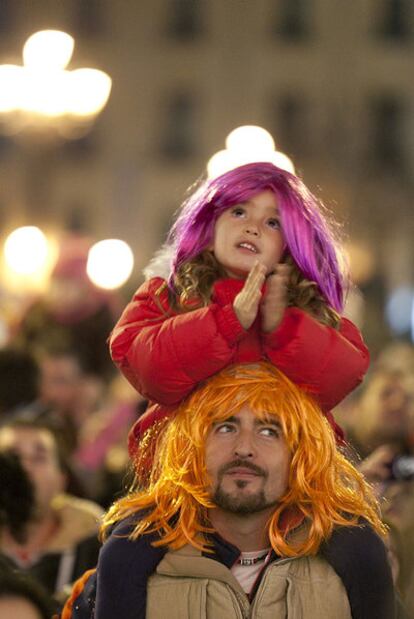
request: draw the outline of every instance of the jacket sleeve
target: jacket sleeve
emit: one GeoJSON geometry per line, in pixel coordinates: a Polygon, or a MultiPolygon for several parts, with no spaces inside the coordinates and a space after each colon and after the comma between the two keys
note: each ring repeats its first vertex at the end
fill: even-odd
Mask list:
{"type": "Polygon", "coordinates": [[[145,619],[146,613],[146,603],[148,579],[156,570],[157,566],[167,552],[166,547],[154,547],[150,544],[157,539],[156,534],[146,534],[134,541],[130,540],[128,536],[132,530],[132,523],[134,516],[117,526],[102,548],[98,563],[97,572],[96,598],[94,619],[145,619]]]}
{"type": "Polygon", "coordinates": [[[291,307],[285,311],[284,319],[276,330],[263,336],[263,348],[265,357],[292,380],[314,396],[323,410],[327,411],[333,408],[360,383],[369,366],[369,353],[357,328],[349,320],[342,318],[339,330],[323,325],[307,313],[297,308],[291,307]]]}
{"type": "Polygon", "coordinates": [[[348,527],[340,527],[335,529],[331,537],[321,548],[321,553],[330,564],[341,579],[346,589],[351,609],[352,619],[395,619],[395,601],[393,581],[384,543],[366,521],[362,526],[348,527]]]}
{"type": "Polygon", "coordinates": [[[124,311],[110,338],[110,350],[112,358],[129,381],[144,396],[160,404],[170,406],[179,402],[192,391],[196,384],[219,371],[232,362],[238,341],[248,333],[241,326],[234,312],[232,303],[225,297],[217,297],[209,306],[178,314],[174,314],[168,305],[168,295],[166,290],[159,295],[159,290],[165,282],[160,278],[154,278],[140,288],[124,311]]]}

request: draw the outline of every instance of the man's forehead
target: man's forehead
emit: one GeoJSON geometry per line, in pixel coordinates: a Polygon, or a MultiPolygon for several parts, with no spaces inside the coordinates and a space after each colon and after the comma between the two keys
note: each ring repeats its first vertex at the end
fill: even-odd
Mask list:
{"type": "Polygon", "coordinates": [[[45,451],[53,451],[55,448],[55,442],[52,433],[46,428],[40,428],[20,426],[14,427],[5,427],[0,430],[0,447],[4,448],[22,446],[22,447],[45,451]]]}
{"type": "Polygon", "coordinates": [[[268,423],[280,426],[280,421],[278,415],[274,412],[268,411],[254,410],[249,404],[245,404],[238,409],[229,413],[228,417],[223,420],[225,421],[229,419],[238,420],[244,417],[245,418],[249,418],[253,420],[255,424],[260,423],[268,423]]]}

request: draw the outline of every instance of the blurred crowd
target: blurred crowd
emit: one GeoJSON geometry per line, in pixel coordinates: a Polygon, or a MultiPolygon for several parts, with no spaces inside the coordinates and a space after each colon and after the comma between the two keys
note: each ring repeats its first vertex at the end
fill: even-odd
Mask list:
{"type": "MultiPolygon", "coordinates": [[[[109,357],[106,340],[121,308],[113,297],[94,288],[85,275],[86,255],[76,251],[64,256],[56,265],[48,292],[28,305],[11,328],[8,342],[0,352],[0,617],[17,616],[32,619],[48,617],[59,608],[74,580],[95,566],[99,550],[99,519],[103,512],[127,487],[129,472],[127,437],[129,429],[146,407],[146,403],[117,372],[109,357]]],[[[406,343],[394,343],[373,360],[370,372],[360,389],[352,394],[334,413],[346,432],[348,440],[347,453],[374,486],[389,528],[387,544],[397,590],[407,609],[407,618],[414,615],[414,347],[406,343]]]]}
{"type": "Polygon", "coordinates": [[[100,545],[98,535],[101,514],[128,485],[128,468],[127,437],[129,429],[147,404],[116,370],[109,356],[107,339],[121,308],[115,294],[98,290],[88,279],[86,273],[87,245],[73,241],[56,263],[47,292],[29,302],[8,326],[9,336],[0,353],[0,616],[30,618],[49,617],[58,609],[70,590],[71,583],[96,564],[100,545]]]}
{"type": "Polygon", "coordinates": [[[414,617],[414,346],[402,342],[388,345],[372,363],[371,368],[362,386],[337,409],[336,416],[346,431],[348,443],[348,455],[356,464],[373,486],[382,508],[383,518],[389,527],[387,546],[397,591],[407,610],[407,617],[414,617]]]}

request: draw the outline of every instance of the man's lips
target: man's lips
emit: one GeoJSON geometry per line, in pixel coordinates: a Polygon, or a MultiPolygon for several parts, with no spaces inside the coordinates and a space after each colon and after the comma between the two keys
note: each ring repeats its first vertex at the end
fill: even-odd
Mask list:
{"type": "Polygon", "coordinates": [[[259,476],[259,473],[256,472],[249,468],[244,468],[238,467],[236,468],[230,469],[226,471],[225,475],[235,476],[239,477],[246,476],[252,477],[259,476]]]}
{"type": "Polygon", "coordinates": [[[222,467],[219,472],[219,476],[222,477],[225,475],[236,476],[257,476],[266,477],[266,472],[262,468],[251,462],[246,462],[242,460],[234,460],[230,462],[222,467]]]}

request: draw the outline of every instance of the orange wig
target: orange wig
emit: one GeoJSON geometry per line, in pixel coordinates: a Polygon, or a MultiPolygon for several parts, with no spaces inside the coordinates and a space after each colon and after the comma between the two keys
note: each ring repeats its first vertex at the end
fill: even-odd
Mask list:
{"type": "Polygon", "coordinates": [[[149,481],[145,489],[134,489],[111,507],[105,519],[102,532],[104,536],[115,522],[140,511],[132,536],[133,540],[145,533],[158,532],[161,538],[153,545],[167,545],[174,549],[189,543],[198,548],[209,549],[205,534],[212,530],[208,522],[208,509],[215,509],[209,494],[210,483],[205,466],[205,442],[211,427],[235,414],[244,405],[248,404],[256,416],[264,418],[275,415],[279,422],[292,457],[288,486],[269,522],[268,532],[271,545],[280,556],[295,556],[317,553],[321,543],[329,538],[335,525],[356,526],[363,517],[380,533],[385,533],[385,528],[380,519],[377,502],[371,490],[361,475],[338,450],[331,427],[313,400],[272,365],[264,362],[256,365],[240,365],[227,368],[207,381],[179,406],[174,417],[160,429],[149,481]],[[294,543],[289,539],[288,530],[281,526],[282,516],[292,510],[302,515],[309,525],[306,538],[294,543]]]}

